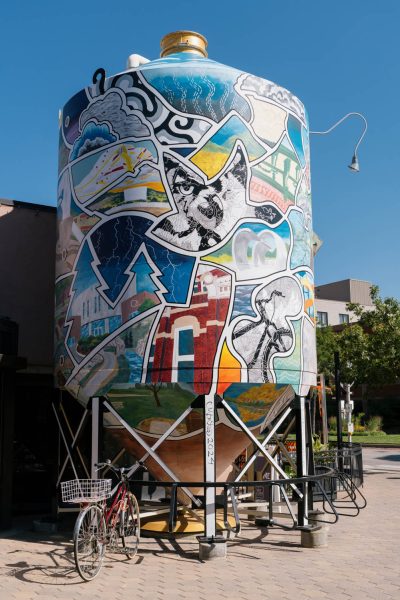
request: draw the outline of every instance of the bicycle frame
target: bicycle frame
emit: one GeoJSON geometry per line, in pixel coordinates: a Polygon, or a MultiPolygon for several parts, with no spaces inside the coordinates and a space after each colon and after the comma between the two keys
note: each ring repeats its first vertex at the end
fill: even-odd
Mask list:
{"type": "Polygon", "coordinates": [[[108,508],[105,500],[102,508],[106,524],[107,531],[109,527],[115,527],[117,518],[123,506],[128,493],[127,485],[125,481],[120,481],[114,489],[112,493],[113,500],[110,506],[108,508]],[[114,519],[111,518],[114,514],[114,519]]]}

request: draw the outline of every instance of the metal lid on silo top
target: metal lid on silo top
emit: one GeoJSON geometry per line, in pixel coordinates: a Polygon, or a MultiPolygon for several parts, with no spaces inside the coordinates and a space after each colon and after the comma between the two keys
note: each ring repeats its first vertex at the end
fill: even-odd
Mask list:
{"type": "Polygon", "coordinates": [[[193,31],[181,30],[179,31],[173,32],[166,35],[162,38],[160,43],[161,49],[160,57],[164,57],[179,52],[191,52],[205,57],[209,57],[206,49],[208,44],[206,38],[202,35],[193,31]]]}

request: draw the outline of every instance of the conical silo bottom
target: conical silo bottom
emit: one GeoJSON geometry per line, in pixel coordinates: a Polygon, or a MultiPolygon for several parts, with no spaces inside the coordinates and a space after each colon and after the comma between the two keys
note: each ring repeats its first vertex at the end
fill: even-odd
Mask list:
{"type": "MultiPolygon", "coordinates": [[[[178,482],[204,482],[204,443],[203,410],[195,408],[179,423],[170,436],[161,443],[156,450],[158,461],[153,457],[146,458],[143,463],[156,481],[169,481],[173,479],[162,466],[165,464],[178,482]]],[[[236,384],[227,388],[225,399],[230,408],[251,431],[254,436],[258,436],[262,431],[268,431],[269,427],[290,404],[294,395],[293,389],[290,385],[280,386],[268,383],[259,385],[249,384],[236,384]]],[[[216,481],[224,482],[233,480],[237,475],[237,470],[234,466],[234,462],[252,443],[249,437],[239,426],[230,413],[223,408],[218,408],[216,412],[215,441],[215,463],[216,481]]],[[[146,454],[146,447],[152,447],[171,426],[175,420],[162,417],[154,417],[141,420],[134,429],[135,437],[113,419],[108,421],[108,430],[120,447],[124,449],[137,460],[142,460],[146,454]]],[[[185,504],[191,503],[189,497],[180,490],[179,501],[185,504]]],[[[204,488],[197,486],[189,486],[192,493],[203,495],[204,488]]]]}
{"type": "MultiPolygon", "coordinates": [[[[200,431],[185,438],[165,440],[157,450],[157,455],[169,468],[175,475],[178,481],[185,482],[200,482],[204,480],[204,432],[200,431]]],[[[249,447],[250,441],[247,435],[222,423],[218,423],[215,429],[216,469],[216,480],[223,482],[232,479],[233,469],[232,464],[242,451],[249,447]]],[[[113,429],[112,434],[117,437],[118,441],[126,451],[137,458],[141,458],[145,453],[140,443],[130,435],[127,430],[119,429],[113,429]]],[[[147,469],[156,480],[165,481],[171,480],[160,464],[150,457],[144,463],[147,469]]],[[[147,445],[152,446],[157,440],[153,437],[145,435],[141,432],[141,438],[147,445]]],[[[193,494],[202,494],[204,489],[198,488],[190,488],[193,494]]],[[[188,496],[179,494],[181,501],[189,502],[188,496]]]]}

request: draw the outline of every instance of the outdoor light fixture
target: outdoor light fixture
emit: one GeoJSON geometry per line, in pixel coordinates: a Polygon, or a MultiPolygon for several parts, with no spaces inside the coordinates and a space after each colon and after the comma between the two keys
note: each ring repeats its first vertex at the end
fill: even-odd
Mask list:
{"type": "Polygon", "coordinates": [[[325,131],[310,131],[310,134],[321,135],[329,134],[333,130],[345,120],[349,117],[353,116],[357,116],[361,118],[364,122],[364,128],[362,133],[356,145],[351,163],[348,167],[351,171],[355,172],[359,172],[360,169],[357,155],[357,151],[360,144],[367,130],[368,125],[365,117],[361,113],[355,112],[349,112],[328,129],[325,131]]]}
{"type": "Polygon", "coordinates": [[[354,154],[352,160],[351,164],[349,165],[348,166],[349,169],[358,172],[359,170],[359,164],[358,159],[356,154],[354,154]]]}

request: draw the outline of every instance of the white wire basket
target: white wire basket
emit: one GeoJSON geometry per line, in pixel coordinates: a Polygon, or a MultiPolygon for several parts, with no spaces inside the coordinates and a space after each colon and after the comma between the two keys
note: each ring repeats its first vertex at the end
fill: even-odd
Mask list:
{"type": "Polygon", "coordinates": [[[76,480],[66,481],[61,483],[61,487],[62,501],[68,503],[96,502],[110,497],[112,479],[98,479],[94,480],[90,479],[74,479],[76,480]]]}

